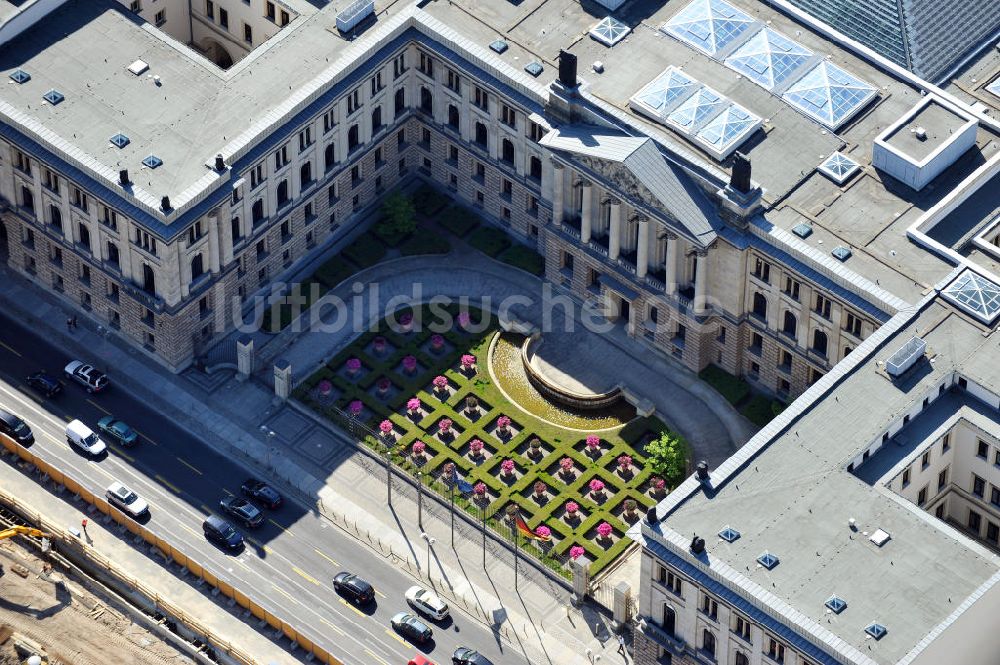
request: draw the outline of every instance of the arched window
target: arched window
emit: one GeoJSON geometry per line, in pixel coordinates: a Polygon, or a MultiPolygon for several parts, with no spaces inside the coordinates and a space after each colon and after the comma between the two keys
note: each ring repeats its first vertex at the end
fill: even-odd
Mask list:
{"type": "Polygon", "coordinates": [[[79,244],[84,247],[89,251],[91,250],[91,241],[89,228],[83,223],[78,223],[79,231],[79,235],[80,237],[79,244]]]}
{"type": "Polygon", "coordinates": [[[474,142],[483,149],[486,149],[488,144],[488,136],[486,127],[482,122],[477,122],[475,128],[475,137],[474,142]]]}
{"type": "Polygon", "coordinates": [[[540,181],[542,177],[542,163],[540,158],[536,156],[532,156],[530,159],[530,165],[529,176],[534,179],[540,181]]]}
{"type": "Polygon", "coordinates": [[[458,131],[460,124],[460,118],[459,111],[457,107],[453,105],[449,105],[448,112],[448,126],[458,131]]]}
{"type": "Polygon", "coordinates": [[[405,110],[405,88],[400,88],[395,92],[394,101],[394,111],[397,116],[405,110]]]}
{"type": "Polygon", "coordinates": [[[106,262],[113,264],[116,268],[120,269],[120,255],[119,250],[116,244],[108,240],[106,251],[106,262]]]}
{"type": "Polygon", "coordinates": [[[383,128],[382,117],[382,113],[381,106],[377,106],[372,112],[371,117],[372,133],[374,134],[378,132],[383,128]]]}
{"type": "Polygon", "coordinates": [[[742,652],[736,652],[735,659],[735,665],[750,665],[750,662],[748,656],[742,652]]]}
{"type": "Polygon", "coordinates": [[[336,161],[335,156],[335,146],[332,142],[326,146],[324,153],[324,167],[327,172],[332,169],[336,161]]]}
{"type": "Polygon", "coordinates": [[[814,332],[812,349],[821,355],[826,356],[827,354],[828,339],[826,333],[820,329],[816,329],[814,332]]]}
{"type": "Polygon", "coordinates": [[[152,268],[149,264],[145,263],[143,265],[143,290],[154,295],[156,294],[155,283],[155,274],[152,268]]]}
{"type": "Polygon", "coordinates": [[[703,629],[702,646],[703,651],[709,655],[714,657],[716,649],[716,640],[714,634],[707,629],[703,629]]]}
{"type": "Polygon", "coordinates": [[[786,310],[784,314],[783,325],[782,331],[786,334],[792,337],[795,337],[797,329],[797,320],[794,314],[790,311],[786,310]]]}
{"type": "Polygon", "coordinates": [[[241,237],[242,233],[240,217],[235,215],[231,220],[231,236],[232,244],[236,244],[241,237]]]}
{"type": "Polygon", "coordinates": [[[420,109],[429,115],[433,115],[433,96],[430,90],[425,87],[421,87],[420,94],[420,109]]]}
{"type": "Polygon", "coordinates": [[[305,162],[300,168],[300,186],[302,190],[305,190],[312,182],[311,162],[305,162]]]}
{"type": "Polygon", "coordinates": [[[753,298],[753,303],[752,314],[763,320],[767,320],[767,302],[765,297],[759,292],[755,292],[753,298]]]}
{"type": "Polygon", "coordinates": [[[29,211],[34,212],[34,196],[31,190],[22,184],[21,191],[22,207],[29,211]]]}
{"type": "Polygon", "coordinates": [[[200,277],[204,273],[203,258],[200,252],[191,260],[191,278],[192,282],[200,277]]]}
{"type": "Polygon", "coordinates": [[[348,141],[349,151],[353,151],[358,148],[360,144],[359,137],[359,128],[357,124],[355,124],[350,127],[348,134],[348,141]]]}
{"type": "Polygon", "coordinates": [[[515,155],[514,145],[510,140],[505,138],[502,143],[502,149],[501,160],[513,166],[515,155]]]}
{"type": "Polygon", "coordinates": [[[667,634],[672,636],[675,635],[676,625],[676,614],[674,609],[668,604],[664,603],[663,607],[662,616],[661,627],[667,634]]]}
{"type": "Polygon", "coordinates": [[[61,210],[59,207],[50,204],[49,208],[50,216],[50,224],[55,227],[58,227],[61,233],[62,223],[62,219],[61,210]]]}
{"type": "Polygon", "coordinates": [[[254,203],[252,207],[252,223],[255,225],[262,221],[264,217],[264,206],[263,199],[257,199],[254,203]]]}
{"type": "Polygon", "coordinates": [[[288,184],[287,178],[278,183],[276,195],[278,208],[290,201],[289,197],[288,184]]]}

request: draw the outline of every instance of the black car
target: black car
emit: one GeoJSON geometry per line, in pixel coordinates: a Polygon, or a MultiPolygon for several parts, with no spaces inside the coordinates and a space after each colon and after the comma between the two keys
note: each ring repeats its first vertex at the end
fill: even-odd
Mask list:
{"type": "Polygon", "coordinates": [[[362,605],[371,602],[374,598],[374,589],[371,584],[359,577],[351,573],[345,572],[340,572],[333,578],[333,586],[339,592],[347,596],[358,605],[362,605]]]}
{"type": "Polygon", "coordinates": [[[245,498],[239,497],[227,496],[221,500],[219,504],[221,509],[243,523],[247,528],[255,528],[261,525],[264,518],[262,513],[259,508],[245,498]]]}
{"type": "Polygon", "coordinates": [[[242,535],[228,522],[224,519],[216,515],[210,515],[203,523],[203,529],[205,537],[209,540],[230,551],[238,551],[243,547],[244,543],[242,535]]]}
{"type": "Polygon", "coordinates": [[[425,643],[431,640],[432,636],[432,629],[411,613],[401,612],[394,615],[391,619],[391,624],[394,629],[406,638],[414,642],[421,643],[425,643]]]}
{"type": "Polygon", "coordinates": [[[33,433],[26,423],[19,417],[0,408],[0,433],[4,434],[24,446],[31,445],[34,441],[33,433]]]}
{"type": "Polygon", "coordinates": [[[280,507],[283,501],[282,497],[274,488],[260,480],[249,478],[242,484],[241,489],[242,493],[264,507],[274,510],[280,507]]]}
{"type": "Polygon", "coordinates": [[[47,397],[52,397],[61,393],[63,389],[62,383],[56,378],[51,375],[44,372],[38,372],[27,377],[26,381],[29,386],[47,397]]]}
{"type": "Polygon", "coordinates": [[[453,665],[493,665],[491,661],[474,650],[466,647],[458,647],[453,654],[452,659],[453,665]]]}

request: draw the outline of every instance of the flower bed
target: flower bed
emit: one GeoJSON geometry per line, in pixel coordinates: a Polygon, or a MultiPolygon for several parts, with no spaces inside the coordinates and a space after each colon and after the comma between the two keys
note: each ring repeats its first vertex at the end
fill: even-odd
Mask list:
{"type": "MultiPolygon", "coordinates": [[[[654,476],[639,444],[666,427],[655,418],[637,418],[625,426],[596,433],[569,431],[526,414],[506,399],[483,368],[493,329],[470,334],[457,323],[449,330],[431,332],[426,326],[436,319],[427,307],[420,314],[425,328],[402,333],[384,325],[359,337],[296,389],[295,398],[343,426],[351,420],[320,403],[318,384],[339,394],[338,405],[363,404],[361,417],[376,434],[366,438],[367,444],[381,451],[385,438],[377,433],[383,421],[390,421],[394,460],[405,469],[424,472],[431,488],[447,496],[447,486],[441,479],[446,464],[454,463],[461,478],[481,490],[465,496],[456,495],[456,504],[495,525],[509,523],[503,509],[513,502],[531,529],[543,526],[551,531],[551,542],[522,541],[525,550],[540,557],[545,565],[567,576],[570,547],[580,547],[593,575],[610,563],[630,544],[624,533],[662,495],[653,491],[654,476]],[[390,378],[394,393],[385,400],[376,397],[378,379],[390,378]],[[388,353],[374,354],[374,338],[383,336],[388,353]],[[348,375],[347,361],[355,357],[363,362],[355,375],[348,375]],[[587,435],[599,438],[599,449],[587,452],[587,435]],[[444,351],[433,352],[435,334],[442,335],[444,351]],[[474,397],[478,408],[474,416],[467,413],[468,397],[474,397]],[[601,524],[610,525],[609,537],[594,536],[601,524]],[[576,504],[575,516],[566,518],[566,505],[576,504]],[[412,373],[403,370],[405,357],[411,357],[405,365],[414,367],[412,373]],[[624,518],[625,498],[633,510],[624,518]],[[434,389],[436,376],[438,386],[447,386],[447,393],[434,389]],[[440,436],[441,423],[446,423],[447,436],[440,436]],[[533,439],[538,453],[529,456],[533,439]],[[470,360],[467,354],[480,360],[470,367],[470,360]],[[508,433],[497,436],[500,424],[508,433]]],[[[471,319],[477,323],[483,314],[473,309],[471,319]]],[[[457,319],[457,308],[450,312],[457,319]]]]}

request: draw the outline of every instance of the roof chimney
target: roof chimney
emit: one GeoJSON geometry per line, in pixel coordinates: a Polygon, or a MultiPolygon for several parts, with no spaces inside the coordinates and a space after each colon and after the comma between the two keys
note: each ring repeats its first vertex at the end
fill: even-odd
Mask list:
{"type": "Polygon", "coordinates": [[[921,126],[917,126],[915,130],[915,135],[918,140],[923,141],[927,141],[927,133],[925,128],[921,126]]]}
{"type": "Polygon", "coordinates": [[[703,460],[698,463],[696,467],[698,481],[707,481],[709,478],[709,471],[707,462],[703,460]]]}
{"type": "Polygon", "coordinates": [[[222,154],[217,154],[215,158],[215,170],[221,172],[225,170],[225,163],[222,154]]]}
{"type": "Polygon", "coordinates": [[[128,171],[127,169],[121,169],[119,172],[119,182],[123,187],[129,185],[130,183],[128,171]]]}
{"type": "Polygon", "coordinates": [[[578,84],[577,79],[577,56],[565,50],[560,50],[559,57],[559,75],[558,79],[560,83],[568,88],[576,88],[578,84]]]}
{"type": "Polygon", "coordinates": [[[699,537],[696,535],[694,535],[690,547],[692,553],[696,554],[701,554],[705,552],[705,542],[704,538],[699,537]]]}
{"type": "Polygon", "coordinates": [[[656,505],[650,507],[647,511],[646,516],[646,521],[651,525],[657,524],[659,520],[657,514],[656,505]]]}
{"type": "Polygon", "coordinates": [[[164,195],[161,200],[161,209],[166,212],[171,209],[170,203],[169,196],[164,195]]]}

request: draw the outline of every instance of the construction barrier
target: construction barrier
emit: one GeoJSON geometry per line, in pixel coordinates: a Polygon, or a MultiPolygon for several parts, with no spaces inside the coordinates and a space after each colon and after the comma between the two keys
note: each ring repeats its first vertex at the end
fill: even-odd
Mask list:
{"type": "MultiPolygon", "coordinates": [[[[64,488],[151,546],[168,562],[174,562],[218,591],[219,595],[232,600],[254,617],[278,631],[320,663],[328,665],[345,665],[316,642],[314,637],[310,637],[226,581],[222,580],[205,565],[194,560],[167,540],[157,535],[109,504],[103,495],[95,495],[82,484],[5,435],[0,434],[0,444],[9,451],[36,468],[38,472],[64,488]]],[[[0,500],[32,519],[37,527],[52,535],[50,539],[57,550],[60,543],[83,552],[89,561],[123,585],[135,590],[155,605],[157,611],[189,629],[215,650],[226,654],[242,665],[257,665],[257,661],[230,643],[216,636],[206,627],[138,580],[129,577],[120,572],[114,564],[90,545],[48,521],[44,517],[0,489],[0,500]]]]}

